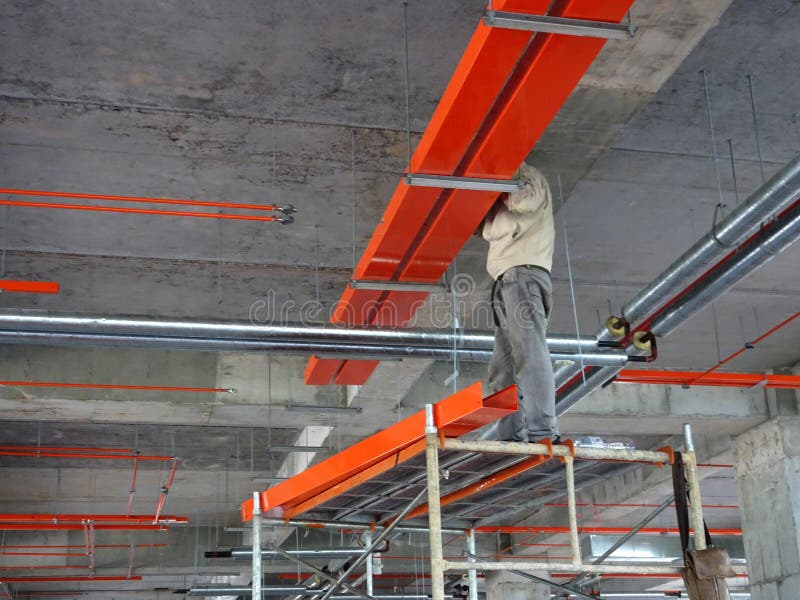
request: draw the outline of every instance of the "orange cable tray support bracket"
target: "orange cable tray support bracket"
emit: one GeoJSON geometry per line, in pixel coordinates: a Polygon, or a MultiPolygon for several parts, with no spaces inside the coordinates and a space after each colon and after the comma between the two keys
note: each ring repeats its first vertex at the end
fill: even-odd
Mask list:
{"type": "MultiPolygon", "coordinates": [[[[411,159],[410,173],[477,178],[511,179],[514,174],[602,48],[604,39],[540,33],[494,28],[480,21],[411,159]]],[[[498,192],[411,187],[401,179],[353,275],[353,280],[436,283],[499,196],[498,192]]],[[[348,285],[332,314],[331,322],[344,325],[404,326],[429,294],[424,292],[354,289],[348,285]]],[[[557,0],[550,8],[551,0],[495,0],[493,10],[542,15],[549,11],[549,16],[620,23],[634,0],[557,0]]],[[[307,385],[363,384],[377,365],[378,361],[324,359],[312,355],[304,373],[307,385]]]]}
{"type": "MultiPolygon", "coordinates": [[[[424,452],[425,413],[420,411],[290,478],[264,491],[259,495],[262,513],[288,518],[307,510],[391,468],[400,462],[424,452]]],[[[458,437],[517,411],[517,386],[511,386],[485,398],[482,394],[482,384],[478,382],[435,404],[434,413],[437,425],[446,437],[458,437]]],[[[241,505],[242,518],[246,522],[252,518],[254,503],[250,498],[241,505]]]]}

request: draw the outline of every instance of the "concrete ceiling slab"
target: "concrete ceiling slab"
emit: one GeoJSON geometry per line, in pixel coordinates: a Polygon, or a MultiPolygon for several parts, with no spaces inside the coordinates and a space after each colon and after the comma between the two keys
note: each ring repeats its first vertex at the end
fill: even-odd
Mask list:
{"type": "MultiPolygon", "coordinates": [[[[0,10],[0,182],[11,187],[258,203],[289,202],[301,209],[293,226],[12,209],[1,212],[4,276],[58,280],[63,290],[57,297],[1,296],[0,306],[54,311],[247,320],[258,301],[273,302],[279,320],[299,321],[302,303],[320,300],[325,314],[340,296],[354,260],[367,242],[405,166],[405,102],[400,5],[389,2],[230,4],[158,2],[139,7],[74,1],[6,4],[0,10]],[[353,208],[352,132],[356,138],[355,215],[353,208]]],[[[800,105],[800,88],[792,70],[799,8],[789,0],[688,2],[638,0],[631,15],[641,34],[632,41],[609,43],[530,156],[555,183],[560,176],[565,197],[554,266],[555,302],[551,331],[575,332],[561,223],[566,221],[580,333],[589,333],[708,229],[719,200],[699,69],[707,69],[724,203],[731,207],[760,185],[762,177],[756,149],[746,75],[754,75],[756,107],[766,177],[799,152],[800,141],[793,117],[800,105]],[[731,138],[736,189],[727,140],[731,138]]],[[[27,444],[47,440],[137,445],[184,457],[167,510],[191,515],[195,527],[169,531],[170,550],[141,557],[149,588],[234,575],[237,569],[202,563],[195,549],[242,541],[218,525],[236,523],[235,503],[266,485],[250,478],[275,474],[284,458],[266,450],[267,443],[294,444],[306,425],[334,426],[329,446],[348,444],[450,393],[452,365],[417,360],[383,364],[365,387],[348,393],[365,411],[357,417],[300,416],[278,409],[287,402],[344,405],[347,390],[303,387],[301,358],[206,353],[52,349],[11,346],[0,349],[1,378],[234,387],[238,393],[134,395],[118,391],[0,389],[0,438],[27,444]]],[[[733,393],[611,386],[564,418],[564,428],[617,435],[634,430],[647,445],[676,431],[686,418],[697,421],[698,432],[734,435],[768,416],[777,403],[759,391],[733,393]]],[[[797,246],[748,278],[662,343],[657,368],[704,369],[797,310],[797,246]]],[[[423,130],[483,9],[483,2],[409,3],[410,101],[412,143],[423,130]]],[[[121,510],[126,502],[129,467],[5,463],[2,476],[16,483],[0,490],[0,502],[6,511],[121,510]]],[[[470,240],[451,271],[472,276],[471,293],[462,299],[461,322],[487,327],[478,310],[489,290],[483,241],[470,240]]],[[[796,331],[788,327],[729,366],[762,371],[797,363],[796,331]]],[[[633,472],[584,491],[596,500],[623,492],[655,499],[662,483],[633,472]]],[[[438,314],[445,298],[430,299],[417,324],[453,326],[450,313],[438,314]]],[[[704,482],[713,500],[734,502],[729,476],[704,482]]],[[[161,472],[152,468],[143,481],[142,506],[154,506],[161,472]]],[[[456,387],[482,378],[483,365],[461,365],[456,387]]],[[[120,552],[101,564],[124,571],[127,558],[120,552]]],[[[710,440],[703,455],[720,457],[723,447],[710,440]]],[[[627,523],[635,513],[621,512],[607,518],[627,523]]]]}

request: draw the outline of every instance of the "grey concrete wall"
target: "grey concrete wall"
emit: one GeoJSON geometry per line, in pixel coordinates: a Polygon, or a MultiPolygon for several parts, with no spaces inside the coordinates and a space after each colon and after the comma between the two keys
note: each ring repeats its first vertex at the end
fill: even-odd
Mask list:
{"type": "Polygon", "coordinates": [[[800,587],[800,417],[782,417],[763,424],[738,437],[736,441],[737,457],[737,484],[742,514],[742,521],[752,600],[797,600],[800,587]]]}

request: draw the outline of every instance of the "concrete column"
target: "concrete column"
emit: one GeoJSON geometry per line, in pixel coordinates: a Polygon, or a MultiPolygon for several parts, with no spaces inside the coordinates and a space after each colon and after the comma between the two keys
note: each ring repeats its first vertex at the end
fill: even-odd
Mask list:
{"type": "Polygon", "coordinates": [[[742,515],[742,523],[752,600],[797,600],[800,587],[800,417],[789,416],[776,418],[752,429],[739,436],[736,441],[737,459],[737,486],[742,515]]]}
{"type": "MultiPolygon", "coordinates": [[[[526,579],[505,571],[485,571],[485,587],[487,600],[551,600],[551,590],[550,586],[526,579]]],[[[535,572],[534,574],[540,577],[546,578],[550,575],[545,572],[535,572]]]]}

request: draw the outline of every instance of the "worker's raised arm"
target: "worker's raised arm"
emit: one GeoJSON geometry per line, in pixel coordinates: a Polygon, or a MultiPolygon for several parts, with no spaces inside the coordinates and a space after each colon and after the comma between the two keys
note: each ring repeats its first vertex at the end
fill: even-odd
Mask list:
{"type": "Polygon", "coordinates": [[[520,168],[520,177],[524,184],[521,190],[510,193],[506,202],[508,210],[514,213],[533,213],[543,209],[550,208],[552,204],[552,197],[550,188],[546,179],[542,173],[533,166],[523,163],[520,168]]]}

